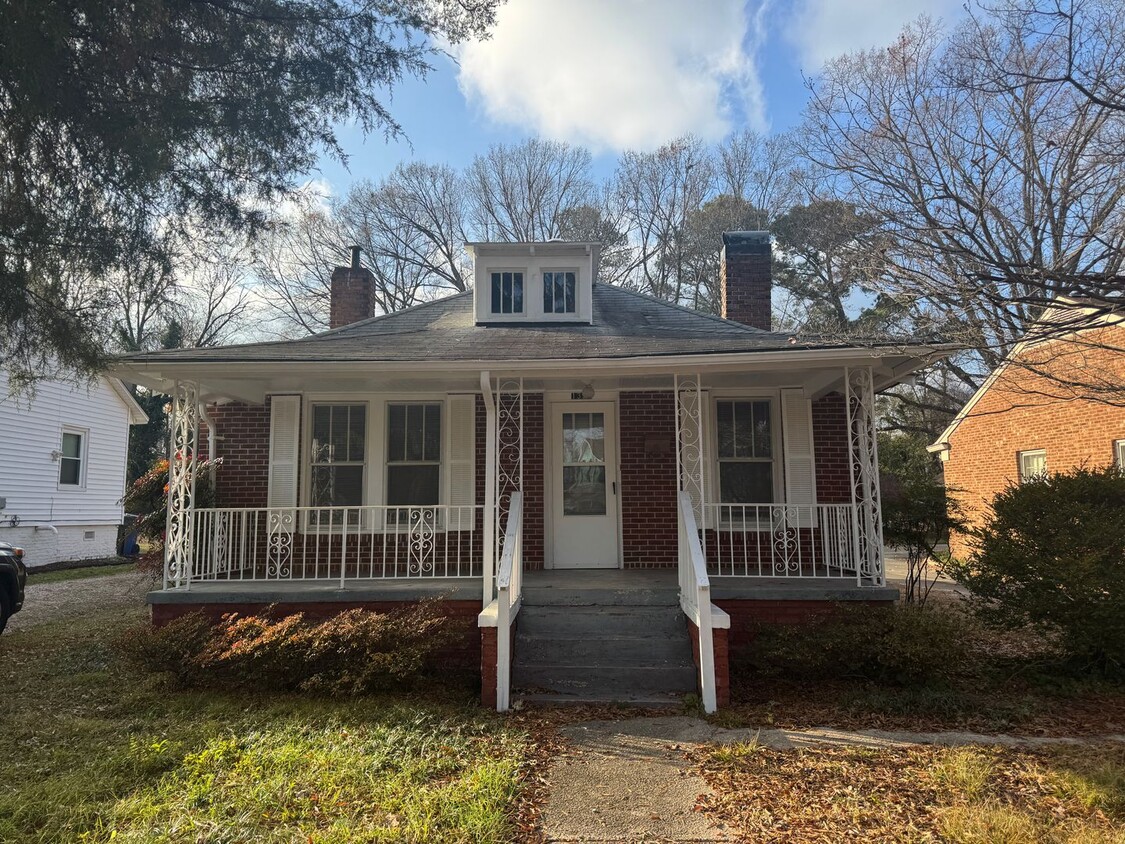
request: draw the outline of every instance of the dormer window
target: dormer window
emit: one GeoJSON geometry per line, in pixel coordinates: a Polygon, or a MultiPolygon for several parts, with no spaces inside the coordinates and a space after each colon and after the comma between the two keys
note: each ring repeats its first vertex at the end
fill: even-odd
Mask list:
{"type": "Polygon", "coordinates": [[[491,276],[491,313],[496,315],[515,314],[522,314],[524,310],[524,273],[520,271],[508,271],[492,271],[491,276]]]}
{"type": "Polygon", "coordinates": [[[577,273],[572,270],[551,270],[543,272],[543,314],[576,314],[576,283],[577,273]]]}

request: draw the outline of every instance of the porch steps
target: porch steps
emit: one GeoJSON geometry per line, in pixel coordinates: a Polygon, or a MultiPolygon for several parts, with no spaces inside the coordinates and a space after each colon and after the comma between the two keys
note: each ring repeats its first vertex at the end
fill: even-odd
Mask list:
{"type": "Polygon", "coordinates": [[[603,595],[599,603],[593,589],[578,598],[589,603],[556,603],[554,594],[548,603],[539,602],[539,596],[528,594],[518,616],[513,669],[513,698],[537,702],[558,703],[622,703],[644,705],[676,705],[684,694],[696,692],[697,684],[691,643],[682,611],[664,595],[660,600],[635,592],[631,596],[603,595]]]}

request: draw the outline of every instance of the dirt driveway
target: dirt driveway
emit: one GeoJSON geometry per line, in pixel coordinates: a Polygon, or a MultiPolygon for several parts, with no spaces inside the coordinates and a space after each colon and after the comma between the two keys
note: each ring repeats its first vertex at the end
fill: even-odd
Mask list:
{"type": "Polygon", "coordinates": [[[143,606],[145,593],[153,588],[151,577],[144,573],[132,571],[109,576],[89,577],[50,583],[35,584],[33,574],[27,586],[24,607],[10,619],[6,631],[23,631],[45,623],[111,608],[129,609],[143,606]]]}

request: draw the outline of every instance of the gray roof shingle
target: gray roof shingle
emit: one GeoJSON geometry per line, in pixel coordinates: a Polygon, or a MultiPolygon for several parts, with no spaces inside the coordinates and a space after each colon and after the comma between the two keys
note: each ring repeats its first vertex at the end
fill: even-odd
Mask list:
{"type": "MultiPolygon", "coordinates": [[[[848,344],[804,338],[795,345],[791,334],[765,331],[688,309],[604,283],[593,288],[593,323],[537,323],[476,325],[472,293],[461,293],[392,314],[375,317],[334,330],[299,339],[217,347],[131,354],[121,358],[122,362],[323,361],[395,361],[587,359],[766,351],[799,347],[842,347],[848,344]]],[[[876,345],[890,345],[890,337],[876,345]]]]}

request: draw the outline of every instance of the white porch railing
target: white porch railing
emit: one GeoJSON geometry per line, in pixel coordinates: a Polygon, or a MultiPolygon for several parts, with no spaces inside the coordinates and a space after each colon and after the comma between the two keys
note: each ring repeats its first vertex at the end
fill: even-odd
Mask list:
{"type": "Polygon", "coordinates": [[[882,586],[885,582],[881,557],[871,560],[864,559],[856,539],[857,508],[850,504],[799,505],[772,503],[752,505],[703,504],[704,526],[702,542],[709,572],[714,576],[785,578],[855,578],[859,586],[882,586]]]}
{"type": "Polygon", "coordinates": [[[709,579],[691,499],[687,492],[679,491],[678,496],[678,569],[680,604],[684,613],[697,628],[698,640],[698,665],[701,695],[705,712],[715,712],[717,708],[717,696],[714,659],[712,610],[709,579]]]}
{"type": "Polygon", "coordinates": [[[438,506],[418,507],[367,506],[360,507],[230,508],[190,510],[187,521],[191,552],[185,571],[168,571],[169,585],[177,586],[204,581],[283,581],[373,579],[412,578],[469,578],[482,576],[483,506],[438,506]]]}
{"type": "Polygon", "coordinates": [[[512,656],[511,649],[511,629],[522,603],[522,493],[517,491],[511,494],[506,527],[502,541],[501,552],[496,581],[497,589],[497,667],[496,678],[497,684],[496,707],[499,712],[507,711],[510,705],[512,656]]]}

